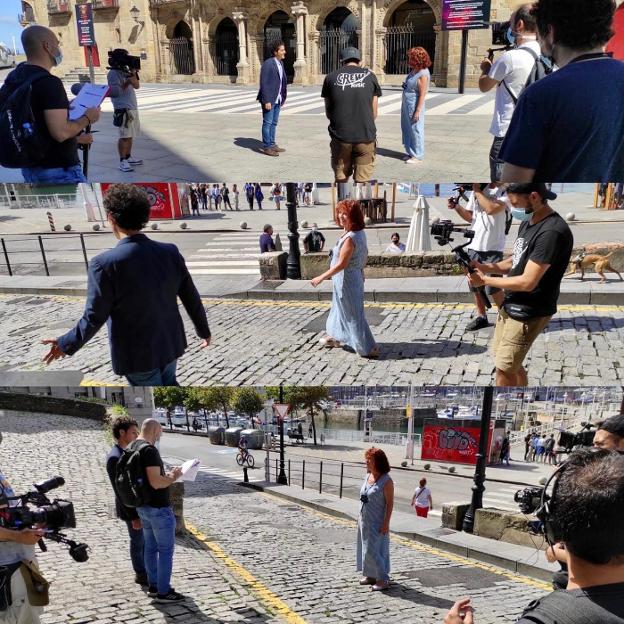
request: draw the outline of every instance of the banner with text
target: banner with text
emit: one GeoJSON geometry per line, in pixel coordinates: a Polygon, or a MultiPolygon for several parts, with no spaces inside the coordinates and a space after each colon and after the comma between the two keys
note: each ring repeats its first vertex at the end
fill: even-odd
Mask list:
{"type": "Polygon", "coordinates": [[[442,30],[484,29],[489,27],[490,18],[491,0],[443,0],[442,7],[442,30]]]}

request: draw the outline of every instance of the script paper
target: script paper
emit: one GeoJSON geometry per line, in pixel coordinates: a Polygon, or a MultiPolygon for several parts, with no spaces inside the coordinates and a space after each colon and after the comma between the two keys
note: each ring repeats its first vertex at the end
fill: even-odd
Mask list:
{"type": "Polygon", "coordinates": [[[96,108],[100,106],[110,90],[107,85],[96,85],[89,83],[85,83],[76,98],[71,102],[69,116],[70,121],[74,121],[80,118],[88,108],[96,108]]]}
{"type": "Polygon", "coordinates": [[[182,464],[182,474],[179,480],[188,481],[194,481],[198,473],[200,462],[198,459],[189,460],[182,464]]]}

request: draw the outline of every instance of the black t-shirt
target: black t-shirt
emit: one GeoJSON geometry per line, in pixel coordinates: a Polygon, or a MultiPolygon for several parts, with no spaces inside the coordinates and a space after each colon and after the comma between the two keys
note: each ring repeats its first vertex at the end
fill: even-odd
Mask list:
{"type": "Polygon", "coordinates": [[[330,121],[329,132],[332,137],[342,142],[349,143],[359,143],[376,141],[376,129],[372,106],[373,96],[381,96],[382,92],[376,76],[369,69],[356,66],[345,65],[341,68],[327,75],[324,81],[321,96],[326,99],[328,115],[330,121]]]}
{"type": "Polygon", "coordinates": [[[43,77],[35,81],[32,86],[31,104],[37,127],[44,144],[49,146],[44,157],[36,166],[47,168],[65,168],[74,166],[80,163],[78,156],[76,138],[68,139],[60,143],[53,139],[48,130],[44,114],[44,110],[69,109],[69,101],[62,81],[39,66],[22,63],[7,77],[5,84],[0,92],[0,104],[10,94],[12,85],[17,85],[33,75],[39,73],[44,73],[43,77]]]}
{"type": "MultiPolygon", "coordinates": [[[[148,501],[146,505],[159,508],[170,506],[170,488],[155,489],[151,487],[147,480],[148,501]]],[[[150,445],[144,448],[141,452],[142,463],[145,468],[153,466],[159,467],[161,475],[165,476],[164,466],[159,452],[154,446],[150,445]]]]}
{"type": "Polygon", "coordinates": [[[553,212],[537,224],[526,221],[520,225],[518,236],[514,244],[512,268],[508,275],[513,276],[522,275],[529,260],[550,266],[540,280],[535,289],[529,292],[518,292],[506,291],[504,308],[511,317],[519,319],[549,316],[557,312],[557,302],[560,291],[560,284],[569,262],[573,246],[573,234],[565,221],[557,212],[553,212]]]}
{"type": "Polygon", "coordinates": [[[305,236],[304,241],[308,246],[309,251],[313,252],[317,252],[321,250],[322,245],[325,241],[325,238],[321,232],[317,231],[311,231],[305,236]]]}
{"type": "MultiPolygon", "coordinates": [[[[624,583],[613,583],[615,584],[601,585],[583,589],[567,590],[558,590],[566,594],[561,599],[561,603],[567,605],[568,613],[560,615],[559,619],[554,619],[549,603],[550,594],[542,599],[534,601],[527,608],[516,624],[552,624],[557,621],[563,624],[575,624],[590,621],[599,624],[607,624],[624,623],[624,583]]],[[[562,611],[559,607],[556,611],[562,611]]]]}

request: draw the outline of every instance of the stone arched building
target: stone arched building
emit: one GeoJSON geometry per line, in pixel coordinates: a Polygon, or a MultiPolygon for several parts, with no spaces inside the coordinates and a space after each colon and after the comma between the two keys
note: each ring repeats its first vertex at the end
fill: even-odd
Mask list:
{"type": "MultiPolygon", "coordinates": [[[[364,64],[372,69],[384,84],[401,84],[406,71],[405,50],[418,44],[428,50],[434,62],[432,70],[434,82],[439,86],[457,86],[460,61],[461,37],[460,32],[440,32],[442,0],[91,0],[94,10],[99,64],[106,66],[106,50],[121,46],[143,57],[143,79],[151,81],[180,81],[251,84],[257,82],[261,64],[271,43],[277,39],[284,40],[287,48],[286,65],[289,76],[296,85],[321,84],[324,75],[337,67],[339,51],[348,45],[356,45],[362,52],[364,64]]],[[[84,67],[87,58],[77,44],[75,5],[85,0],[24,0],[22,19],[24,25],[34,21],[52,27],[62,40],[67,69],[84,67]]],[[[487,30],[470,30],[468,44],[467,86],[475,86],[479,73],[479,64],[491,43],[491,31],[487,30]]],[[[492,0],[491,21],[505,21],[519,1],[515,0],[492,0]]]]}

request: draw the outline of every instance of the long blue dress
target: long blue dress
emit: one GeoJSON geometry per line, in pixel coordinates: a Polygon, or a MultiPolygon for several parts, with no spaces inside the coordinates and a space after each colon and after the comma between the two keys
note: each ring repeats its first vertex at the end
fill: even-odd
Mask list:
{"type": "Polygon", "coordinates": [[[368,502],[361,502],[360,515],[358,521],[356,567],[357,571],[362,572],[364,576],[385,581],[389,581],[390,565],[390,540],[389,533],[382,535],[380,531],[385,516],[386,506],[384,487],[390,478],[388,474],[384,474],[373,484],[368,484],[368,473],[360,491],[360,496],[367,494],[368,502]]]}
{"type": "Polygon", "coordinates": [[[424,156],[424,144],[425,134],[424,130],[425,110],[425,103],[423,105],[418,123],[412,123],[412,117],[415,111],[420,96],[419,83],[419,78],[426,76],[428,86],[430,79],[430,71],[426,68],[414,74],[409,73],[404,84],[402,97],[401,116],[402,141],[407,154],[411,157],[422,160],[424,156]]]}
{"type": "Polygon", "coordinates": [[[341,248],[347,238],[351,238],[355,246],[353,254],[347,267],[332,277],[333,289],[332,303],[326,326],[327,335],[355,350],[360,355],[367,355],[375,348],[376,344],[373,336],[364,314],[364,268],[366,264],[368,253],[365,231],[345,233],[338,241],[333,249],[331,263],[332,267],[338,262],[341,248]]]}

